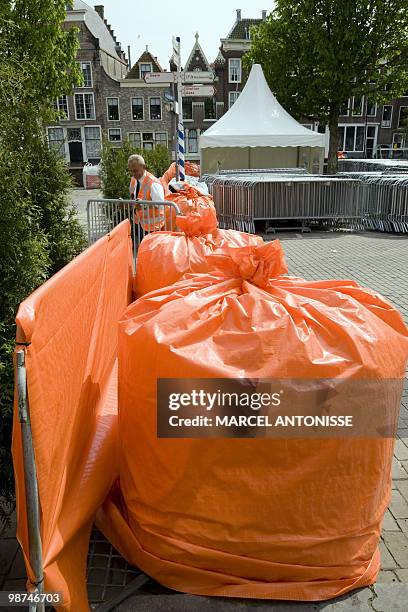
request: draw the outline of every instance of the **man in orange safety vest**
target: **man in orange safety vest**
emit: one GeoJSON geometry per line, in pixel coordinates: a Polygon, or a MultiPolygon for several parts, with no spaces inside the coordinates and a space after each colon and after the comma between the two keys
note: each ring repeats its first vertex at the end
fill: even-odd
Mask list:
{"type": "MultiPolygon", "coordinates": [[[[140,155],[135,154],[130,156],[128,160],[128,170],[131,175],[131,179],[129,187],[130,200],[143,201],[164,202],[165,198],[164,189],[160,181],[152,174],[146,170],[146,166],[144,158],[140,155]]],[[[165,217],[164,206],[151,206],[145,207],[141,206],[137,206],[136,219],[145,231],[154,231],[162,228],[165,222],[165,217]]]]}

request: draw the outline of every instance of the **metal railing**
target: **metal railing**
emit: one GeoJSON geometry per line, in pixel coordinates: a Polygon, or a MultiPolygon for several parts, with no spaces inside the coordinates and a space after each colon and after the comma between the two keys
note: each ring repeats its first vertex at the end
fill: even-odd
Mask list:
{"type": "Polygon", "coordinates": [[[129,219],[131,226],[131,232],[133,244],[134,263],[136,266],[137,249],[144,236],[155,231],[176,231],[176,215],[180,215],[180,211],[177,205],[171,202],[120,200],[122,199],[89,199],[87,205],[88,242],[91,244],[110,232],[113,228],[124,220],[129,219]]]}
{"type": "Polygon", "coordinates": [[[380,159],[342,159],[338,161],[338,168],[340,172],[380,172],[388,170],[397,173],[403,169],[408,169],[408,160],[380,159]]]}
{"type": "Polygon", "coordinates": [[[319,222],[331,225],[341,223],[354,227],[361,227],[363,195],[364,186],[359,180],[345,177],[319,176],[298,172],[253,174],[252,172],[244,175],[237,174],[204,176],[214,200],[220,225],[238,230],[255,232],[255,221],[275,222],[279,221],[296,220],[305,223],[319,222]]]}

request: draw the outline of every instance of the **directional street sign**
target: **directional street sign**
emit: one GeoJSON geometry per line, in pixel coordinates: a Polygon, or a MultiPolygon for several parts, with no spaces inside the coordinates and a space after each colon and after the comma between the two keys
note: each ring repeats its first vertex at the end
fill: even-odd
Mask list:
{"type": "Polygon", "coordinates": [[[184,72],[182,76],[184,83],[209,83],[214,81],[214,75],[212,72],[204,71],[195,71],[191,72],[184,72]]]}
{"type": "Polygon", "coordinates": [[[212,97],[215,93],[215,89],[213,86],[203,85],[186,85],[182,87],[182,93],[183,97],[212,97]]]}
{"type": "Polygon", "coordinates": [[[145,75],[145,82],[148,83],[171,83],[175,81],[175,73],[171,72],[150,72],[145,75]]]}

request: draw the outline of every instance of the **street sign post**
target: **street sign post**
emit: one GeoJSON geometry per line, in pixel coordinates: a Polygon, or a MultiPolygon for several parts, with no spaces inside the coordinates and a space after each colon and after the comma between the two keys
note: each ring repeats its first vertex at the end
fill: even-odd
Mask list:
{"type": "Polygon", "coordinates": [[[148,83],[173,83],[175,80],[175,74],[172,72],[150,72],[145,75],[145,82],[148,83]]]}
{"type": "Polygon", "coordinates": [[[210,97],[214,96],[215,92],[215,87],[208,85],[184,85],[182,89],[182,93],[184,97],[210,97]]]}

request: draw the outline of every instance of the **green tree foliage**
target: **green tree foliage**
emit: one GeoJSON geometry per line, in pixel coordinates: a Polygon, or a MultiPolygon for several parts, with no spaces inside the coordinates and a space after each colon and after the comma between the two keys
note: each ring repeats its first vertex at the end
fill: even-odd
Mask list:
{"type": "Polygon", "coordinates": [[[131,145],[128,141],[124,142],[121,148],[112,146],[109,142],[105,141],[103,147],[101,163],[101,174],[103,193],[105,198],[110,198],[114,199],[118,198],[129,199],[129,183],[130,179],[128,171],[128,159],[130,155],[136,153],[142,155],[145,159],[147,170],[157,177],[162,176],[171,163],[168,149],[162,146],[158,146],[153,150],[145,150],[137,149],[131,145]]]}
{"type": "Polygon", "coordinates": [[[86,246],[84,234],[76,219],[67,195],[72,184],[66,165],[48,148],[43,127],[56,116],[52,103],[57,96],[71,92],[74,85],[80,84],[82,78],[75,60],[78,43],[75,31],[65,32],[62,26],[65,16],[66,2],[62,0],[3,0],[0,4],[0,207],[0,276],[2,280],[0,305],[0,495],[10,497],[12,488],[12,473],[10,452],[13,390],[13,351],[16,330],[14,320],[19,303],[53,273],[63,266],[86,246]]]}
{"type": "Polygon", "coordinates": [[[338,126],[340,110],[351,97],[365,95],[381,104],[401,95],[408,87],[408,0],[276,0],[275,8],[267,20],[252,30],[252,47],[245,60],[248,68],[254,62],[262,64],[267,79],[272,90],[286,109],[297,118],[304,117],[314,118],[330,127],[329,173],[337,170],[338,126]]]}

